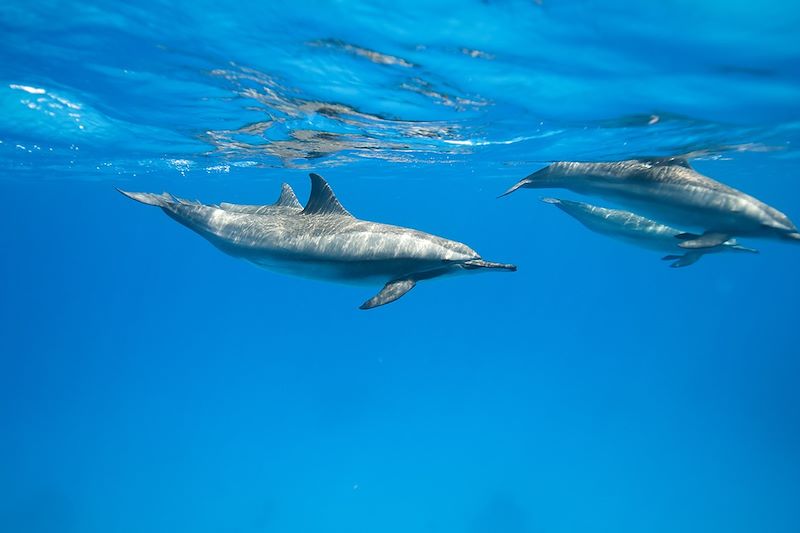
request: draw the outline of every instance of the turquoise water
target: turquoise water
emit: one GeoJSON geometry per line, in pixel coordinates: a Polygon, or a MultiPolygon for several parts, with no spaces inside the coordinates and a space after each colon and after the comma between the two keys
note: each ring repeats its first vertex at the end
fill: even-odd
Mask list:
{"type": "MultiPolygon", "coordinates": [[[[0,241],[0,531],[17,533],[266,532],[795,532],[800,528],[800,364],[797,342],[800,248],[782,242],[742,238],[760,255],[714,255],[684,269],[669,269],[659,254],[592,233],[527,190],[496,200],[507,187],[553,160],[608,161],[644,156],[689,154],[696,170],[756,196],[799,221],[800,10],[793,2],[514,2],[271,3],[147,2],[136,3],[6,2],[0,5],[0,184],[5,224],[0,241]],[[113,188],[162,192],[207,202],[271,203],[286,180],[305,202],[310,171],[325,175],[345,207],[360,218],[413,227],[467,243],[489,260],[517,263],[519,272],[425,281],[395,304],[367,312],[357,309],[378,287],[353,287],[274,274],[230,258],[158,211],[123,198],[113,188]]],[[[586,200],[563,190],[544,194],[586,200]]]]}

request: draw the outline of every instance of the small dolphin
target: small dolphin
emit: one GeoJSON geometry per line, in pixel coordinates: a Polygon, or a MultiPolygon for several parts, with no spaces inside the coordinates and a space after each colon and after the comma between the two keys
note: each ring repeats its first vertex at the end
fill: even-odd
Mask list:
{"type": "Polygon", "coordinates": [[[698,173],[682,158],[645,158],[641,159],[604,163],[556,162],[528,176],[506,191],[502,197],[520,188],[563,188],[582,194],[605,198],[658,220],[681,227],[696,227],[705,231],[701,236],[684,240],[678,246],[688,249],[704,249],[722,245],[733,236],[767,237],[800,241],[798,229],[786,215],[755,198],[698,173]]]}
{"type": "Polygon", "coordinates": [[[718,247],[708,249],[686,250],[679,248],[679,239],[699,238],[699,235],[689,234],[628,211],[605,208],[581,202],[546,197],[541,199],[546,203],[554,204],[592,231],[625,241],[638,246],[663,252],[672,252],[662,259],[673,260],[672,267],[686,267],[698,261],[704,254],[724,251],[758,253],[757,250],[739,245],[735,239],[730,239],[718,247]],[[677,251],[686,252],[677,256],[677,251]]]}
{"type": "Polygon", "coordinates": [[[229,204],[205,205],[176,198],[168,194],[139,193],[120,191],[125,196],[146,204],[160,207],[167,215],[201,235],[224,252],[270,270],[307,277],[353,283],[385,283],[384,288],[362,305],[360,309],[369,309],[393,302],[413,288],[417,282],[449,274],[495,270],[516,271],[516,265],[488,262],[466,245],[412,229],[361,220],[354,217],[340,204],[327,182],[318,174],[311,174],[311,193],[305,208],[301,208],[291,188],[284,183],[280,198],[275,204],[263,206],[229,204]]]}

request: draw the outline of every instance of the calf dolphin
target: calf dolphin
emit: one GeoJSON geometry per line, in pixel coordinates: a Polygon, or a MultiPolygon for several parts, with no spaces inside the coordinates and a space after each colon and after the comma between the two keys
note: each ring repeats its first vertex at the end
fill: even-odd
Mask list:
{"type": "Polygon", "coordinates": [[[452,274],[493,270],[515,271],[517,266],[485,261],[473,250],[464,244],[412,229],[356,219],[340,204],[327,182],[318,174],[311,174],[311,193],[306,206],[302,209],[290,187],[284,184],[281,196],[275,204],[264,206],[228,204],[206,205],[176,198],[168,194],[139,193],[120,191],[125,196],[146,204],[160,207],[167,215],[201,235],[225,253],[244,259],[266,269],[307,277],[353,283],[385,283],[383,289],[361,305],[360,309],[369,309],[393,302],[413,288],[418,281],[452,274]]]}
{"type": "Polygon", "coordinates": [[[721,251],[759,253],[756,250],[739,245],[735,239],[730,239],[718,247],[708,249],[686,250],[679,247],[680,239],[686,240],[699,237],[699,235],[689,234],[628,211],[606,208],[585,203],[555,198],[543,198],[543,202],[555,205],[591,230],[641,247],[669,253],[662,259],[673,260],[672,267],[686,267],[698,261],[704,254],[721,251]],[[682,255],[676,255],[679,250],[682,255]]]}
{"type": "Polygon", "coordinates": [[[581,194],[603,197],[663,222],[683,227],[701,228],[703,235],[681,241],[680,246],[687,249],[702,249],[722,245],[733,236],[767,237],[800,241],[799,231],[786,215],[753,197],[696,172],[684,158],[644,158],[615,162],[556,162],[526,177],[505,192],[502,197],[520,188],[565,188],[581,194]]]}

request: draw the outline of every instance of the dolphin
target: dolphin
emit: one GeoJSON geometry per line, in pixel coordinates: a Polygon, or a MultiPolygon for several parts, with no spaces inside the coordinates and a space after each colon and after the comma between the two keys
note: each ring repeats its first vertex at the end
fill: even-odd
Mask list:
{"type": "Polygon", "coordinates": [[[698,173],[683,157],[647,158],[614,162],[556,162],[526,177],[505,192],[502,197],[521,188],[563,188],[582,194],[602,197],[660,221],[680,227],[691,227],[703,230],[702,235],[682,240],[679,246],[686,249],[703,249],[723,245],[733,236],[765,237],[800,241],[798,229],[786,215],[753,197],[698,173]]]}
{"type": "Polygon", "coordinates": [[[280,198],[275,204],[264,206],[230,204],[208,205],[176,198],[167,193],[158,194],[120,191],[124,195],[142,203],[159,207],[169,216],[202,236],[225,253],[248,261],[269,270],[306,277],[349,283],[385,283],[384,287],[374,296],[361,305],[360,309],[369,309],[393,302],[413,288],[417,282],[446,275],[494,270],[515,271],[516,265],[489,262],[465,244],[412,229],[357,219],[342,206],[325,180],[317,174],[311,174],[311,193],[305,208],[301,207],[290,187],[284,183],[280,198]]]}
{"type": "Polygon", "coordinates": [[[721,251],[758,253],[757,250],[739,245],[735,239],[730,239],[718,247],[708,249],[684,250],[679,247],[679,239],[686,240],[700,236],[684,232],[628,211],[606,208],[576,201],[546,197],[542,198],[543,202],[555,205],[592,231],[625,241],[641,247],[670,253],[661,259],[674,261],[671,267],[684,267],[696,263],[704,254],[721,251]],[[676,255],[679,250],[682,255],[676,255]]]}

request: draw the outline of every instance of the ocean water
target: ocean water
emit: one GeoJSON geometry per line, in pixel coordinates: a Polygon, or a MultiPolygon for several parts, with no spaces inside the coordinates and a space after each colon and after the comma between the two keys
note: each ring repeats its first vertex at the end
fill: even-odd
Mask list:
{"type": "MultiPolygon", "coordinates": [[[[750,193],[800,221],[800,9],[794,1],[651,1],[237,2],[184,1],[92,2],[7,0],[0,5],[0,196],[3,200],[0,260],[0,531],[10,533],[260,532],[281,533],[800,532],[800,355],[798,329],[800,246],[745,238],[760,255],[713,255],[685,269],[670,269],[659,255],[591,232],[528,190],[497,200],[507,187],[553,160],[608,161],[644,156],[689,154],[696,170],[750,193]],[[130,202],[114,189],[166,192],[207,202],[272,203],[285,180],[306,200],[309,171],[325,175],[345,207],[360,218],[413,227],[467,243],[489,260],[517,263],[518,272],[425,281],[395,304],[365,312],[357,307],[378,290],[282,276],[226,256],[152,207],[130,202]]],[[[562,190],[545,194],[579,199],[562,190]]]]}

